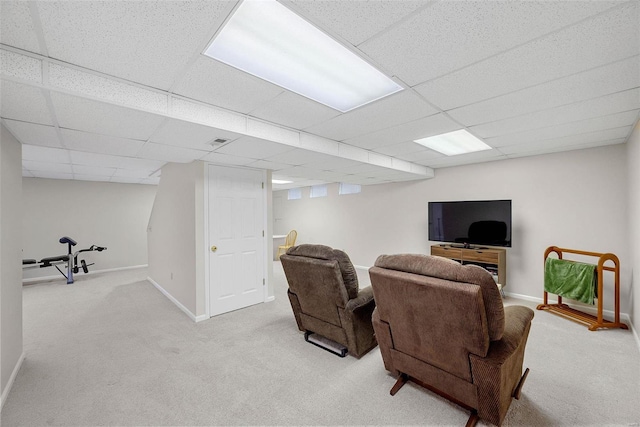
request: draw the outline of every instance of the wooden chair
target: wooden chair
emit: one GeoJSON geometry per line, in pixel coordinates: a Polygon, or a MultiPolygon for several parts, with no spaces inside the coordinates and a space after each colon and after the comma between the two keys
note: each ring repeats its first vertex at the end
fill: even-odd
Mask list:
{"type": "Polygon", "coordinates": [[[286,253],[286,252],[290,247],[294,246],[297,238],[297,231],[295,230],[291,230],[287,235],[285,240],[285,244],[284,245],[280,245],[278,246],[277,257],[279,259],[281,255],[286,253]]]}

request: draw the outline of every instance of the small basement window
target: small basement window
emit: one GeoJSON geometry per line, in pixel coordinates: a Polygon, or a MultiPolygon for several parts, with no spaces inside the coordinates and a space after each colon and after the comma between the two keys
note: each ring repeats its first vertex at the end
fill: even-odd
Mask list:
{"type": "Polygon", "coordinates": [[[288,200],[297,200],[302,198],[302,193],[301,188],[293,188],[288,190],[288,200]]]}
{"type": "Polygon", "coordinates": [[[358,184],[340,183],[339,190],[339,195],[356,194],[361,192],[361,185],[358,184]]]}
{"type": "Polygon", "coordinates": [[[310,194],[310,198],[326,197],[328,194],[327,187],[326,183],[322,185],[316,185],[311,187],[310,194]]]}

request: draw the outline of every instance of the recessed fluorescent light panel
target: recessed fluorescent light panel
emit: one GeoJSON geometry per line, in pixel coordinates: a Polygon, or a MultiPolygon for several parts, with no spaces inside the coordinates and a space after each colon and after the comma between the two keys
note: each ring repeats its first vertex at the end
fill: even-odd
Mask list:
{"type": "Polygon", "coordinates": [[[345,47],[283,5],[274,0],[244,0],[205,51],[205,55],[340,111],[345,112],[402,90],[401,86],[345,47]]]}
{"type": "Polygon", "coordinates": [[[448,156],[456,155],[491,149],[491,147],[465,130],[464,129],[447,133],[413,141],[433,150],[437,151],[448,156]]]}
{"type": "Polygon", "coordinates": [[[288,184],[294,182],[292,181],[282,180],[276,179],[272,179],[272,184],[288,184]]]}

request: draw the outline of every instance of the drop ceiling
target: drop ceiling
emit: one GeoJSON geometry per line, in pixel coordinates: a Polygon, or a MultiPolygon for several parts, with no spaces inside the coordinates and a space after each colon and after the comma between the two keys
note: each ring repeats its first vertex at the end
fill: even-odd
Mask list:
{"type": "Polygon", "coordinates": [[[23,145],[23,175],[28,177],[156,184],[164,163],[201,161],[273,170],[273,177],[293,182],[273,186],[278,189],[340,181],[363,185],[431,178],[438,168],[625,143],[638,119],[640,108],[640,2],[626,1],[286,1],[281,2],[401,84],[405,90],[344,114],[202,55],[207,45],[239,4],[235,1],[123,1],[119,2],[19,1],[0,1],[0,110],[2,122],[23,145]],[[493,148],[487,151],[448,157],[417,144],[413,140],[465,128],[493,148]]]}

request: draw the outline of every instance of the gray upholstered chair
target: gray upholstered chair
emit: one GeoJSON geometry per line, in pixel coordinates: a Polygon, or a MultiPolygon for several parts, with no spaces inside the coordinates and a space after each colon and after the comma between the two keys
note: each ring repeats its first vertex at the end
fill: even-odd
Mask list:
{"type": "Polygon", "coordinates": [[[518,398],[528,370],[522,375],[524,354],[533,314],[532,310],[523,306],[509,306],[505,308],[495,282],[487,271],[475,265],[462,265],[449,259],[433,256],[404,254],[406,255],[381,255],[369,271],[377,307],[373,315],[373,323],[385,368],[399,378],[391,390],[392,396],[410,379],[471,411],[468,425],[474,425],[479,418],[497,425],[501,424],[509,408],[512,396],[518,398]]]}
{"type": "Polygon", "coordinates": [[[371,287],[360,290],[355,269],[346,253],[323,245],[313,245],[305,244],[290,248],[280,258],[289,286],[288,295],[299,330],[306,332],[313,332],[347,347],[349,353],[358,358],[376,346],[371,317],[375,304],[371,287]]]}

